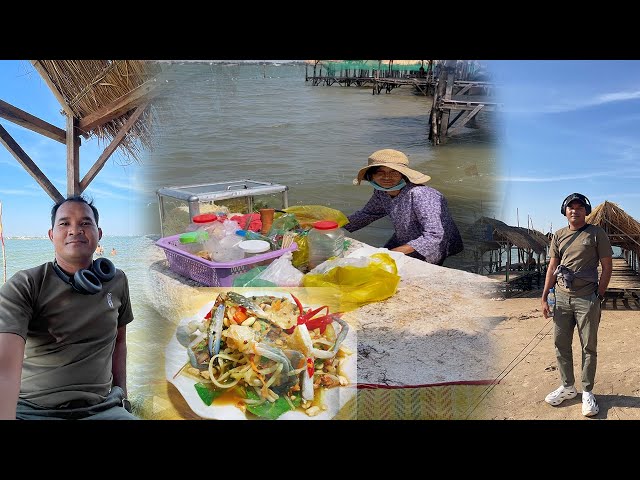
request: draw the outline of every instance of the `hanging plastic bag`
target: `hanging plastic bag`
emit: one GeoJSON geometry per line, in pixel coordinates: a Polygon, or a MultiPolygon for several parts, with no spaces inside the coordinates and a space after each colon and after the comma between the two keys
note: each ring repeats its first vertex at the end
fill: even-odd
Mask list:
{"type": "Polygon", "coordinates": [[[340,228],[348,223],[348,219],[341,211],[320,205],[305,205],[301,206],[293,206],[283,210],[288,213],[294,214],[301,227],[311,227],[314,222],[325,220],[329,220],[337,222],[340,228]]]}
{"type": "Polygon", "coordinates": [[[303,287],[323,287],[335,289],[340,301],[340,311],[345,312],[354,310],[365,304],[381,301],[393,296],[396,292],[400,279],[394,259],[387,253],[378,253],[369,257],[351,258],[339,258],[325,261],[303,277],[302,283],[303,287]]]}

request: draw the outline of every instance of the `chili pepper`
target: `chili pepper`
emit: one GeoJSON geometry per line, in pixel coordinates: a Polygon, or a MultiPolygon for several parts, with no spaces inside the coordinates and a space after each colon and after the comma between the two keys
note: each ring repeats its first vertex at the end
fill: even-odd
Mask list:
{"type": "Polygon", "coordinates": [[[308,330],[310,331],[318,328],[320,329],[320,333],[324,333],[327,326],[333,322],[333,316],[328,314],[327,315],[309,320],[306,324],[308,330]]]}
{"type": "Polygon", "coordinates": [[[309,375],[310,378],[313,378],[314,371],[315,371],[314,367],[314,363],[312,358],[307,358],[307,371],[309,375]]]}
{"type": "MultiPolygon", "coordinates": [[[[292,294],[291,294],[298,307],[300,313],[297,318],[296,326],[299,325],[305,324],[310,331],[320,327],[320,333],[324,333],[326,326],[332,323],[332,318],[329,314],[329,307],[325,305],[314,310],[309,309],[306,313],[300,301],[292,294]],[[321,317],[313,318],[317,313],[326,308],[326,315],[321,317]]],[[[287,334],[292,334],[295,329],[295,326],[284,330],[287,334]]]]}

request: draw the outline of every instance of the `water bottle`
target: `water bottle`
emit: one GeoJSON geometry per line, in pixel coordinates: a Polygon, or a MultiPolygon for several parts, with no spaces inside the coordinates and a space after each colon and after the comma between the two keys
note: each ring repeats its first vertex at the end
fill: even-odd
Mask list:
{"type": "Polygon", "coordinates": [[[547,302],[549,306],[551,315],[553,315],[555,307],[556,300],[555,293],[555,289],[552,287],[549,291],[547,299],[547,302]]]}
{"type": "Polygon", "coordinates": [[[337,222],[333,221],[320,221],[314,223],[312,229],[308,232],[309,255],[309,267],[311,270],[331,257],[342,257],[344,253],[344,230],[338,226],[337,222]]]}

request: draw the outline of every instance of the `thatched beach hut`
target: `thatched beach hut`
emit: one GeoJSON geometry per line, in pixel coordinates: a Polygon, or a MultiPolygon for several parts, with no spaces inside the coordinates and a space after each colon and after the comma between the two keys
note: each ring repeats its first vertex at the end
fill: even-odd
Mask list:
{"type": "MultiPolygon", "coordinates": [[[[162,64],[135,60],[31,60],[32,67],[38,72],[61,106],[61,114],[66,117],[66,129],[59,128],[15,106],[0,100],[0,117],[67,146],[67,195],[81,194],[95,177],[116,149],[132,161],[139,161],[143,150],[151,146],[151,126],[153,117],[151,99],[159,93],[157,76],[162,70],[162,64]],[[87,139],[94,137],[105,146],[104,152],[95,161],[83,178],[79,178],[81,136],[87,139]]],[[[55,202],[64,197],[7,131],[0,124],[0,141],[55,202]]]]}
{"type": "Polygon", "coordinates": [[[534,278],[539,284],[546,264],[547,250],[550,241],[544,234],[533,229],[510,226],[499,220],[487,217],[481,217],[469,228],[469,237],[473,240],[468,247],[474,252],[475,262],[475,272],[495,279],[499,279],[505,282],[507,291],[514,289],[530,289],[534,278]],[[515,259],[513,256],[515,248],[515,259]]]}
{"type": "Polygon", "coordinates": [[[591,213],[586,219],[587,223],[598,225],[606,231],[612,245],[621,248],[622,254],[630,268],[637,273],[639,269],[640,245],[640,223],[628,214],[616,204],[612,202],[606,201],[592,209],[591,213]]]}

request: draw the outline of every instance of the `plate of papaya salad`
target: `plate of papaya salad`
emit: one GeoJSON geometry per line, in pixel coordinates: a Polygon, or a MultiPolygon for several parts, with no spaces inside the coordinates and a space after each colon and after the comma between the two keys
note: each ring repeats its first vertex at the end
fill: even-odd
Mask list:
{"type": "Polygon", "coordinates": [[[240,293],[231,290],[218,292],[194,316],[181,319],[166,349],[166,377],[179,391],[195,414],[208,419],[331,419],[355,396],[357,347],[354,329],[336,312],[330,312],[327,305],[305,305],[293,294],[265,289],[240,293]]]}

